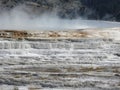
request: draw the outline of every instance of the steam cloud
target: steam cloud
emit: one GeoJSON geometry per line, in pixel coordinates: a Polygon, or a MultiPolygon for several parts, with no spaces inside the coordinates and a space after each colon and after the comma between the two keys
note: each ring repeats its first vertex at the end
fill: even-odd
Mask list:
{"type": "Polygon", "coordinates": [[[73,29],[77,29],[94,28],[98,28],[115,27],[119,27],[120,25],[120,23],[114,22],[115,23],[103,21],[84,20],[81,18],[71,20],[65,19],[60,19],[55,13],[49,14],[50,13],[45,13],[39,16],[37,15],[28,15],[30,14],[26,12],[22,7],[23,6],[20,6],[16,7],[10,11],[2,12],[0,15],[0,29],[15,30],[56,30],[73,29]]]}

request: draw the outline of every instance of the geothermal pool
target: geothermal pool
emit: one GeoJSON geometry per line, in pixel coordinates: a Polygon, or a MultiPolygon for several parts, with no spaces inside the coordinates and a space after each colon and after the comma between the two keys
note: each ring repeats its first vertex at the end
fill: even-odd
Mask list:
{"type": "Polygon", "coordinates": [[[7,17],[0,17],[0,29],[3,30],[64,30],[79,29],[94,28],[107,28],[120,27],[120,23],[118,22],[103,21],[97,20],[99,21],[93,20],[83,20],[80,18],[71,20],[65,19],[61,19],[55,16],[56,17],[45,16],[37,18],[34,18],[32,19],[27,16],[28,17],[22,17],[18,15],[15,15],[15,17],[14,15],[10,17],[11,16],[8,16],[4,15],[7,17]],[[14,16],[15,18],[13,18],[14,16]]]}

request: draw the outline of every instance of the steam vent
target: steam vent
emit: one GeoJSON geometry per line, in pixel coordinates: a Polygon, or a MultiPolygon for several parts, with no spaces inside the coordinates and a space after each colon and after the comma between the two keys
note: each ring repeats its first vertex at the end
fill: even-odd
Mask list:
{"type": "Polygon", "coordinates": [[[34,31],[26,30],[27,31],[19,30],[0,30],[0,90],[120,90],[120,28],[105,28],[103,29],[98,29],[66,30],[60,31],[56,30],[46,31],[39,30],[34,31]]]}

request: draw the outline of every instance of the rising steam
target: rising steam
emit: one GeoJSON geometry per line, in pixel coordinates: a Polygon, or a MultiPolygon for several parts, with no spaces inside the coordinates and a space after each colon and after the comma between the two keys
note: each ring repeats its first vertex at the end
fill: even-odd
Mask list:
{"type": "Polygon", "coordinates": [[[0,15],[0,29],[6,29],[11,30],[9,29],[18,30],[56,30],[73,29],[78,29],[91,28],[95,28],[112,27],[119,27],[120,25],[120,23],[114,22],[114,23],[102,21],[83,20],[82,18],[72,19],[74,20],[65,19],[61,19],[54,13],[47,13],[47,12],[43,14],[39,15],[32,14],[32,15],[25,11],[23,7],[21,6],[17,6],[19,7],[16,7],[10,11],[2,12],[0,15]]]}

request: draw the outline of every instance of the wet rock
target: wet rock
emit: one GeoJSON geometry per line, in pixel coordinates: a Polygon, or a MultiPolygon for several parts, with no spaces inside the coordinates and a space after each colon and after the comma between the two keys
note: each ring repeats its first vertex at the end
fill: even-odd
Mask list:
{"type": "MultiPolygon", "coordinates": [[[[120,38],[114,36],[120,35],[119,27],[117,30],[112,29],[100,30],[82,30],[89,34],[85,37],[84,37],[77,35],[75,39],[76,31],[72,32],[72,34],[69,30],[66,35],[70,39],[61,39],[60,36],[65,37],[66,36],[62,34],[59,36],[52,37],[52,39],[48,39],[52,36],[48,37],[44,37],[47,39],[41,39],[41,36],[37,37],[37,41],[35,37],[27,37],[30,38],[34,38],[31,40],[25,40],[19,41],[16,39],[12,40],[13,38],[6,40],[3,36],[0,40],[0,84],[12,85],[17,86],[28,86],[32,85],[38,87],[36,86],[41,86],[41,88],[84,88],[88,87],[89,88],[106,89],[106,90],[112,87],[112,89],[110,90],[114,90],[115,88],[119,88],[119,76],[120,62],[119,57],[114,55],[119,53],[119,46],[120,48],[119,40],[120,38]]],[[[49,34],[47,33],[46,32],[45,36],[49,34]]],[[[58,32],[56,31],[56,33],[60,33],[58,32]]],[[[77,32],[78,33],[79,33],[82,31],[77,32]]]]}

